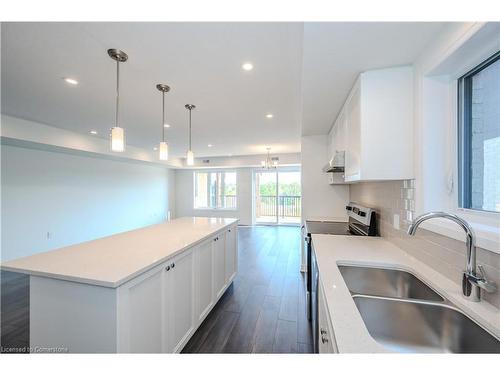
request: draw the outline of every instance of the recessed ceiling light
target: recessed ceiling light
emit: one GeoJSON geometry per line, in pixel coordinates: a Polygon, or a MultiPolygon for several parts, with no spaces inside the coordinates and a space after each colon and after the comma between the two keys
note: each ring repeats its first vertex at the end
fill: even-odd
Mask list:
{"type": "Polygon", "coordinates": [[[210,148],[214,146],[212,144],[208,144],[209,149],[210,148]]]}
{"type": "Polygon", "coordinates": [[[273,114],[269,113],[270,114],[266,114],[266,118],[273,118],[273,114]]]}
{"type": "Polygon", "coordinates": [[[64,81],[69,84],[74,85],[78,85],[79,82],[75,79],[71,78],[64,78],[64,81]]]}
{"type": "Polygon", "coordinates": [[[165,123],[163,126],[166,128],[170,128],[172,126],[169,124],[165,123]]]}
{"type": "Polygon", "coordinates": [[[242,69],[246,71],[251,71],[253,68],[253,64],[248,62],[242,65],[242,69]]]}
{"type": "Polygon", "coordinates": [[[97,135],[97,131],[93,130],[92,131],[91,129],[90,134],[95,135],[97,135]]]}
{"type": "Polygon", "coordinates": [[[157,147],[153,147],[153,150],[156,151],[159,149],[157,147]]]}

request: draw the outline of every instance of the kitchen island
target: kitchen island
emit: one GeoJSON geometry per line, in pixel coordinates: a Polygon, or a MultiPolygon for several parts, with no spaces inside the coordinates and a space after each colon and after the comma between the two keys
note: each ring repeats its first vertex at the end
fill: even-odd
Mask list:
{"type": "Polygon", "coordinates": [[[30,346],[32,351],[53,352],[156,352],[171,353],[180,351],[208,314],[235,277],[237,270],[237,219],[198,217],[185,217],[168,222],[2,263],[1,269],[30,275],[30,346]]]}

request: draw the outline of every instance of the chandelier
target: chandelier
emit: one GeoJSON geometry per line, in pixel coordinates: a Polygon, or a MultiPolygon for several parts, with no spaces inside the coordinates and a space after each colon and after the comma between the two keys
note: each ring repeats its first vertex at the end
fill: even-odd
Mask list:
{"type": "Polygon", "coordinates": [[[271,157],[270,154],[270,147],[267,148],[267,156],[265,160],[261,161],[261,167],[267,169],[276,169],[278,166],[279,157],[271,157]]]}

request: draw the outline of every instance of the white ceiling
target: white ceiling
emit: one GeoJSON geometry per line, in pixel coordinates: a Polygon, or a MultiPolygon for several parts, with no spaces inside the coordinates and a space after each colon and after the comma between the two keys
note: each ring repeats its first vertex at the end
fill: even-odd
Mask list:
{"type": "Polygon", "coordinates": [[[121,82],[121,117],[128,144],[149,149],[157,145],[161,136],[161,93],[154,87],[158,83],[168,83],[173,89],[166,95],[167,121],[172,125],[167,134],[172,156],[185,155],[187,144],[188,115],[184,105],[191,102],[197,106],[193,113],[193,147],[196,156],[263,154],[267,145],[271,146],[273,152],[300,152],[299,102],[302,37],[302,23],[30,23],[2,24],[2,113],[88,134],[91,129],[95,129],[105,138],[114,122],[116,63],[107,56],[107,48],[120,48],[129,55],[129,60],[120,66],[121,82]],[[76,77],[81,83],[77,86],[69,86],[60,77],[76,77]],[[253,71],[245,72],[240,68],[245,61],[251,61],[255,67],[253,71]],[[274,114],[273,120],[264,117],[269,111],[274,114]]]}
{"type": "Polygon", "coordinates": [[[357,74],[367,69],[411,63],[442,25],[425,23],[250,23],[2,23],[2,113],[88,134],[89,130],[97,130],[100,137],[106,137],[114,121],[116,64],[106,54],[107,48],[120,48],[129,55],[129,61],[121,65],[121,125],[126,128],[127,144],[152,149],[161,139],[161,94],[154,88],[157,83],[168,83],[173,90],[166,95],[167,121],[173,126],[166,132],[173,156],[183,156],[187,146],[187,113],[183,104],[193,103],[198,106],[193,112],[193,148],[197,156],[215,156],[263,154],[266,146],[271,146],[273,153],[300,152],[300,134],[324,134],[328,132],[357,74]],[[72,87],[63,81],[62,77],[74,77],[81,83],[72,87]],[[254,64],[254,71],[246,72],[241,69],[241,64],[248,61],[254,64]],[[273,113],[274,118],[268,120],[265,113],[273,113]]]}

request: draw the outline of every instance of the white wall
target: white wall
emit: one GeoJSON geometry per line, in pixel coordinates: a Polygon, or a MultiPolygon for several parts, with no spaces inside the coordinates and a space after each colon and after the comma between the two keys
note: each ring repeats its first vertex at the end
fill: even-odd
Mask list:
{"type": "MultiPolygon", "coordinates": [[[[457,79],[500,49],[500,24],[494,22],[488,23],[467,23],[462,22],[448,24],[424,51],[414,64],[415,72],[414,112],[415,164],[415,196],[416,214],[436,210],[454,213],[468,221],[474,228],[478,246],[499,253],[500,234],[498,214],[471,210],[465,210],[458,207],[458,176],[457,133],[458,129],[457,108],[457,79]]],[[[434,232],[463,241],[463,231],[454,224],[446,220],[433,220],[423,224],[423,227],[434,232]]]]}
{"type": "Polygon", "coordinates": [[[2,205],[1,209],[2,223],[2,250],[1,257],[3,261],[53,249],[164,221],[175,194],[173,190],[175,176],[173,171],[161,166],[148,165],[143,163],[119,161],[2,145],[1,149],[2,205]]]}
{"type": "Polygon", "coordinates": [[[194,170],[176,170],[175,175],[176,217],[191,216],[235,217],[240,219],[240,225],[252,225],[253,216],[252,179],[252,168],[234,168],[227,171],[236,171],[237,175],[237,210],[193,209],[194,199],[194,170]]]}
{"type": "Polygon", "coordinates": [[[303,219],[316,218],[347,218],[345,211],[345,207],[349,201],[349,189],[347,185],[329,185],[327,175],[322,172],[322,168],[328,161],[328,135],[316,135],[314,136],[303,136],[301,141],[302,175],[302,205],[303,209],[302,213],[303,219]]]}

